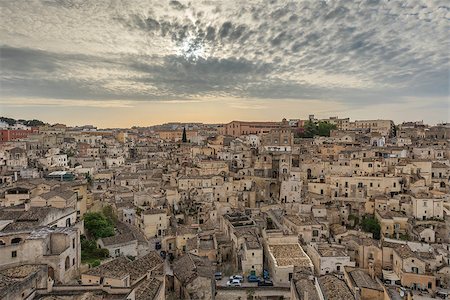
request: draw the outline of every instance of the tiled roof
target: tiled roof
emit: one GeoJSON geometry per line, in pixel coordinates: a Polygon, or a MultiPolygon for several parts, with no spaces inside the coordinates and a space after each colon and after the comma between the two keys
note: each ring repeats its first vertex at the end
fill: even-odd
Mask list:
{"type": "Polygon", "coordinates": [[[101,239],[102,243],[106,246],[122,244],[129,243],[137,240],[133,235],[132,233],[122,233],[124,234],[119,234],[114,236],[103,238],[101,239]]]}
{"type": "Polygon", "coordinates": [[[161,258],[156,251],[152,251],[147,254],[135,260],[128,264],[126,270],[129,271],[131,282],[133,282],[154,269],[163,264],[162,258],[161,258]]]}
{"type": "Polygon", "coordinates": [[[383,291],[383,289],[378,282],[377,282],[369,276],[369,274],[364,271],[360,269],[355,269],[348,272],[348,273],[353,281],[357,287],[364,288],[372,289],[380,291],[383,291]]]}
{"type": "Polygon", "coordinates": [[[325,275],[318,279],[322,292],[324,295],[325,299],[330,300],[351,300],[355,299],[349,288],[345,282],[339,279],[333,275],[325,275]]]}
{"type": "Polygon", "coordinates": [[[99,266],[91,269],[84,273],[84,274],[88,275],[104,277],[121,279],[128,275],[127,267],[130,262],[126,257],[120,257],[99,266]]]}
{"type": "Polygon", "coordinates": [[[307,300],[305,299],[312,300],[320,300],[320,297],[314,284],[310,279],[306,278],[302,278],[300,279],[295,281],[295,286],[300,300],[307,300]],[[304,296],[307,295],[307,297],[304,296]]]}
{"type": "Polygon", "coordinates": [[[400,244],[396,244],[394,248],[394,251],[403,259],[410,257],[416,257],[415,253],[412,251],[408,245],[400,244]]]}
{"type": "Polygon", "coordinates": [[[277,244],[275,245],[269,245],[269,249],[275,259],[278,266],[287,266],[291,265],[296,266],[311,266],[312,263],[299,244],[277,244]]]}
{"type": "Polygon", "coordinates": [[[198,276],[203,277],[212,278],[214,271],[212,264],[206,257],[202,257],[192,254],[188,253],[179,258],[174,262],[173,267],[173,271],[175,276],[180,280],[182,284],[187,284],[198,276]]]}
{"type": "Polygon", "coordinates": [[[160,289],[162,282],[159,280],[155,278],[148,278],[139,283],[139,285],[135,291],[135,300],[153,300],[157,294],[159,289],[160,289]]]}

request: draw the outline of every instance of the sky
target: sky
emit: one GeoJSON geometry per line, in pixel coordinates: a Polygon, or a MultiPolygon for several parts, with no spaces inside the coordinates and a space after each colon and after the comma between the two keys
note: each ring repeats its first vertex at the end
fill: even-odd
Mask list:
{"type": "Polygon", "coordinates": [[[116,127],[143,126],[168,122],[195,122],[218,123],[234,120],[280,120],[284,118],[306,118],[310,113],[320,117],[339,116],[354,119],[392,119],[396,122],[421,119],[430,124],[450,121],[449,59],[450,47],[450,5],[448,1],[337,0],[333,1],[229,0],[108,0],[6,0],[0,2],[0,115],[72,125],[92,124],[101,127],[116,127]]]}

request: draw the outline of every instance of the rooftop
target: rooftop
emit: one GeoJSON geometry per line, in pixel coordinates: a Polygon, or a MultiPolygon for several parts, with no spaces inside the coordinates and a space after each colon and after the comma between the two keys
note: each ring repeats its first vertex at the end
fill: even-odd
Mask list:
{"type": "Polygon", "coordinates": [[[83,274],[94,276],[113,278],[120,279],[125,278],[128,274],[127,267],[130,262],[126,257],[119,257],[97,267],[90,269],[83,274]]]}
{"type": "Polygon", "coordinates": [[[132,284],[135,280],[139,279],[144,275],[158,267],[162,265],[163,261],[157,252],[151,250],[151,252],[129,263],[126,269],[129,273],[132,284]]]}
{"type": "Polygon", "coordinates": [[[383,291],[383,289],[380,285],[380,284],[370,277],[368,273],[360,269],[353,269],[348,272],[349,276],[356,286],[362,288],[375,289],[373,290],[383,291]]]}
{"type": "Polygon", "coordinates": [[[211,262],[206,257],[202,257],[189,253],[176,259],[173,264],[173,269],[174,275],[180,280],[182,284],[185,284],[196,278],[198,276],[205,277],[209,278],[213,276],[214,270],[211,262]]]}
{"type": "Polygon", "coordinates": [[[317,244],[317,248],[316,249],[320,256],[325,257],[343,257],[348,256],[344,248],[337,247],[329,244],[317,244]]]}
{"type": "MultiPolygon", "coordinates": [[[[37,273],[42,270],[42,271],[47,268],[45,265],[34,265],[28,264],[30,265],[23,265],[0,270],[0,297],[3,297],[14,285],[18,284],[23,281],[30,276],[37,273]]],[[[44,272],[47,273],[47,271],[44,272]]]]}
{"type": "Polygon", "coordinates": [[[355,299],[349,288],[345,282],[339,279],[333,275],[326,275],[318,278],[319,284],[322,290],[325,299],[330,300],[340,300],[344,299],[347,300],[351,300],[355,299]]]}
{"type": "Polygon", "coordinates": [[[131,232],[130,233],[126,233],[115,235],[113,236],[100,239],[105,247],[106,246],[121,244],[129,243],[137,241],[137,240],[131,232]]]}
{"type": "Polygon", "coordinates": [[[150,278],[143,280],[139,285],[135,291],[135,299],[138,300],[153,300],[157,294],[160,287],[162,283],[160,280],[153,278],[150,278]]]}
{"type": "Polygon", "coordinates": [[[395,244],[394,249],[395,252],[403,259],[410,257],[416,257],[415,253],[412,251],[408,245],[400,244],[395,244]]]}
{"type": "Polygon", "coordinates": [[[269,251],[273,256],[278,266],[312,266],[310,259],[305,253],[299,244],[295,243],[296,244],[279,244],[269,245],[269,251]]]}
{"type": "Polygon", "coordinates": [[[320,297],[314,283],[311,279],[307,278],[301,278],[299,279],[294,281],[298,296],[299,296],[300,300],[307,300],[305,299],[312,300],[320,300],[320,297]],[[304,296],[307,295],[307,297],[304,296]]]}
{"type": "Polygon", "coordinates": [[[297,215],[286,215],[284,218],[295,224],[297,226],[302,226],[315,225],[319,223],[315,220],[315,219],[310,216],[303,216],[301,217],[297,215]]]}

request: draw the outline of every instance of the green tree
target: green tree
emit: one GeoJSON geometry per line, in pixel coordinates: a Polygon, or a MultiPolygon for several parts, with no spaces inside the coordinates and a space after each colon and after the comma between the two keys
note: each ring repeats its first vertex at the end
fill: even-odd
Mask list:
{"type": "Polygon", "coordinates": [[[32,127],[36,127],[40,126],[45,125],[45,123],[39,120],[34,119],[32,120],[28,120],[23,123],[24,125],[32,127]]]}
{"type": "Polygon", "coordinates": [[[187,136],[185,126],[183,129],[182,137],[182,141],[183,143],[187,143],[187,136]]]}
{"type": "Polygon", "coordinates": [[[378,240],[380,237],[381,227],[377,219],[372,216],[368,215],[367,215],[365,216],[364,216],[361,222],[361,226],[362,228],[365,232],[369,232],[373,234],[373,238],[378,240]]]}
{"type": "Polygon", "coordinates": [[[108,257],[110,252],[106,249],[102,249],[98,248],[96,242],[92,240],[88,240],[85,236],[81,236],[81,258],[82,262],[86,262],[91,264],[91,266],[99,265],[100,263],[99,259],[100,260],[108,257]]]}
{"type": "Polygon", "coordinates": [[[321,121],[317,123],[315,123],[311,121],[306,121],[303,128],[304,130],[302,136],[302,137],[307,138],[312,138],[315,136],[330,136],[331,129],[332,131],[338,127],[334,124],[331,124],[327,122],[321,121]]]}
{"type": "Polygon", "coordinates": [[[321,136],[325,136],[329,137],[330,135],[331,130],[337,129],[335,124],[331,124],[326,122],[319,122],[317,126],[318,135],[321,136]]]}
{"type": "Polygon", "coordinates": [[[307,138],[311,138],[315,136],[318,132],[317,127],[315,123],[311,121],[306,121],[304,125],[304,128],[303,137],[307,138]]]}
{"type": "Polygon", "coordinates": [[[112,236],[115,234],[114,230],[114,226],[112,220],[108,219],[103,213],[95,212],[85,213],[84,220],[84,225],[87,230],[95,239],[107,237],[112,236]]]}

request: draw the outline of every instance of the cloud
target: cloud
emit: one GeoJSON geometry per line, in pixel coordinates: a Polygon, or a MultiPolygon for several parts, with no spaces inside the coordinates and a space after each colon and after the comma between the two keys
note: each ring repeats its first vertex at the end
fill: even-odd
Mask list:
{"type": "Polygon", "coordinates": [[[82,107],[109,108],[125,108],[134,107],[134,102],[127,100],[91,100],[93,99],[85,100],[66,100],[44,99],[40,99],[14,98],[12,99],[8,99],[8,101],[0,99],[0,104],[5,107],[40,107],[44,106],[57,107],[82,107]]]}
{"type": "Polygon", "coordinates": [[[428,1],[412,0],[407,2],[385,1],[257,1],[117,1],[109,2],[76,0],[19,2],[1,1],[2,20],[0,27],[0,37],[3,44],[0,49],[2,98],[21,98],[87,100],[163,101],[167,100],[192,101],[199,97],[227,97],[271,99],[320,99],[325,102],[339,101],[345,104],[365,107],[374,103],[402,103],[413,96],[443,98],[449,94],[449,5],[444,1],[428,1]]]}

